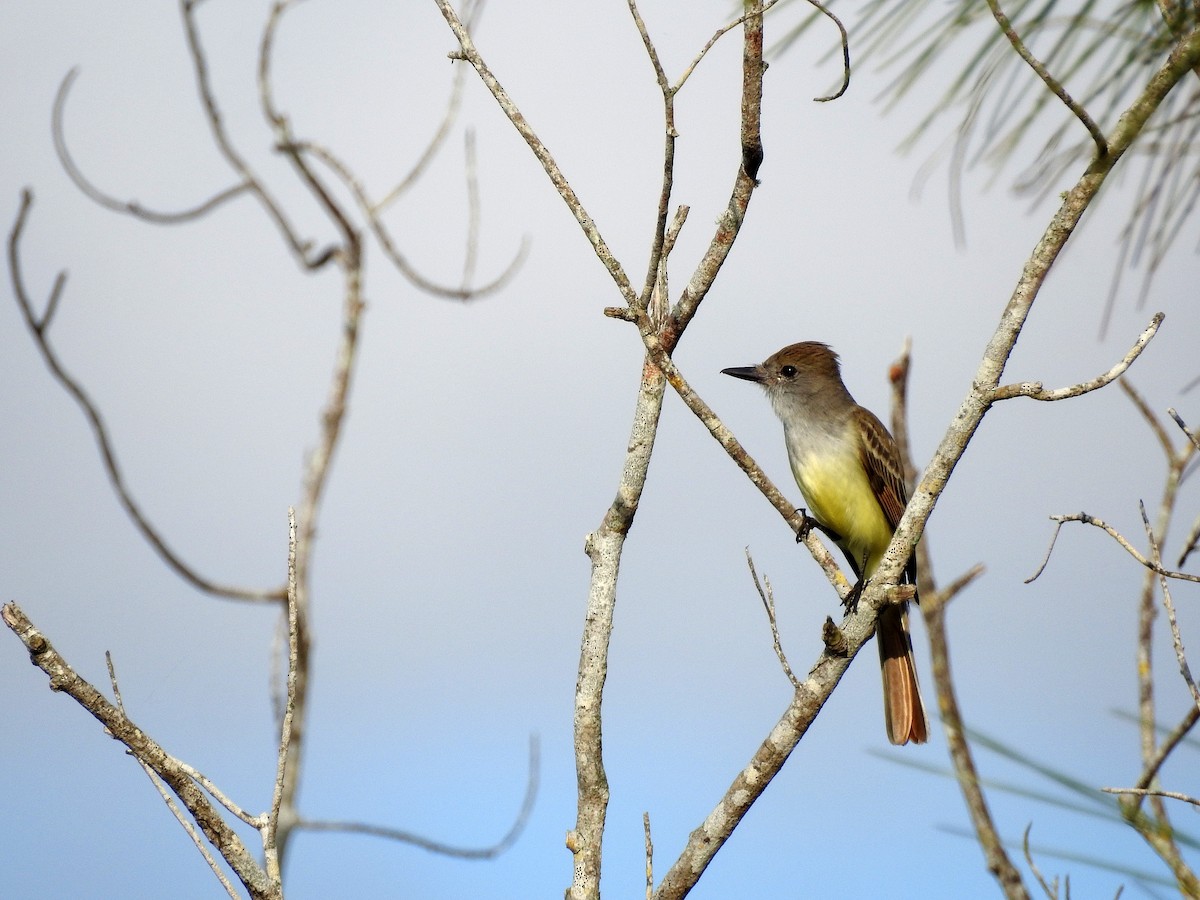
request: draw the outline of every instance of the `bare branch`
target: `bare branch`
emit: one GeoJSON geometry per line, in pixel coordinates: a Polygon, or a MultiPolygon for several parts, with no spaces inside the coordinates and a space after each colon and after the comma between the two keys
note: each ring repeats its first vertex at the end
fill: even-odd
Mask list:
{"type": "Polygon", "coordinates": [[[490,282],[477,287],[462,286],[457,288],[441,285],[420,274],[399,251],[390,233],[376,211],[382,205],[372,203],[363,184],[351,170],[326,147],[309,141],[296,143],[296,150],[310,154],[327,166],[350,191],[384,253],[407,280],[420,290],[435,296],[464,301],[479,299],[506,287],[525,260],[529,244],[527,238],[523,238],[517,252],[504,270],[490,282]]]}
{"type": "MultiPolygon", "coordinates": [[[[1200,692],[1190,672],[1175,612],[1166,577],[1159,573],[1159,580],[1175,653],[1181,674],[1192,695],[1194,704],[1200,709],[1200,692]]],[[[1147,537],[1151,550],[1151,562],[1156,568],[1161,568],[1161,556],[1157,539],[1147,516],[1144,503],[1139,503],[1139,508],[1147,537]]]]}
{"type": "Polygon", "coordinates": [[[769,11],[779,0],[768,0],[761,4],[761,9],[755,10],[752,4],[746,4],[751,7],[742,15],[718,29],[714,34],[703,46],[696,56],[684,70],[672,89],[673,93],[678,93],[706,55],[724,35],[735,28],[743,26],[752,15],[762,15],[769,11]]]}
{"type": "Polygon", "coordinates": [[[835,24],[839,31],[843,63],[843,79],[839,88],[832,94],[814,98],[814,102],[828,102],[840,98],[848,89],[850,81],[851,69],[848,35],[847,31],[841,20],[830,10],[818,0],[806,0],[816,9],[835,24]]]}
{"type": "Polygon", "coordinates": [[[1169,756],[1179,744],[1190,732],[1200,720],[1200,709],[1193,704],[1180,722],[1162,742],[1158,747],[1156,752],[1147,762],[1137,784],[1138,789],[1145,789],[1150,785],[1169,756]]]}
{"type": "Polygon", "coordinates": [[[643,816],[646,868],[646,881],[645,894],[646,900],[652,900],[653,892],[653,844],[651,835],[650,818],[648,812],[644,812],[643,816]]]}
{"type": "Polygon", "coordinates": [[[527,825],[536,799],[540,777],[540,745],[536,736],[531,736],[529,748],[529,771],[526,788],[521,806],[513,823],[506,834],[494,844],[477,848],[456,846],[432,840],[415,833],[388,827],[348,821],[322,820],[303,818],[297,821],[293,827],[300,830],[363,834],[401,842],[438,854],[463,859],[489,859],[497,857],[512,847],[527,825]]]}
{"type": "MultiPolygon", "coordinates": [[[[217,863],[192,821],[185,817],[164,783],[147,763],[135,756],[135,759],[159,794],[177,822],[184,830],[228,895],[234,900],[238,900],[238,896],[230,881],[217,863]]],[[[117,708],[121,715],[126,715],[111,652],[105,651],[105,658],[111,685],[117,708]]]]}
{"type": "Polygon", "coordinates": [[[988,6],[1001,29],[1020,57],[1029,65],[1055,96],[1059,98],[1086,128],[1096,145],[1096,157],[1105,157],[1108,152],[1108,145],[1105,136],[1084,108],[1075,101],[1066,91],[1062,84],[1050,74],[1043,63],[1033,56],[1015,30],[1008,18],[999,6],[998,0],[987,0],[988,6]]]}
{"type": "Polygon", "coordinates": [[[163,212],[149,209],[134,200],[122,201],[102,191],[89,180],[75,162],[66,143],[64,126],[65,106],[69,91],[79,73],[79,68],[70,69],[61,83],[54,100],[52,116],[52,135],[55,151],[68,177],[85,196],[104,208],[157,224],[177,224],[197,220],[226,202],[254,189],[253,183],[246,179],[217,193],[204,202],[188,209],[171,212],[163,212]]]}
{"type": "Polygon", "coordinates": [[[284,599],[281,589],[253,590],[217,583],[204,577],[182,560],[148,519],[126,483],[105,421],[98,408],[77,380],[67,372],[50,341],[49,328],[65,283],[66,273],[59,274],[44,313],[40,317],[35,311],[24,282],[19,251],[20,240],[33,200],[32,192],[27,189],[22,192],[22,201],[8,241],[8,259],[13,290],[25,322],[44,361],[54,378],[82,410],[91,428],[109,481],[121,506],[142,536],[169,568],[198,590],[220,598],[261,603],[274,603],[284,599]]]}
{"type": "Polygon", "coordinates": [[[285,795],[289,756],[295,734],[296,720],[298,673],[300,665],[300,617],[298,603],[297,565],[298,553],[298,532],[294,507],[288,509],[287,613],[288,665],[286,680],[286,696],[280,722],[280,736],[271,807],[260,827],[268,875],[276,882],[282,881],[278,842],[279,823],[285,795]]]}
{"type": "Polygon", "coordinates": [[[1182,568],[1185,564],[1188,557],[1200,544],[1200,515],[1198,515],[1192,525],[1180,555],[1176,564],[1177,567],[1182,568]]]}
{"type": "Polygon", "coordinates": [[[567,181],[554,159],[506,91],[487,66],[475,46],[467,28],[448,0],[434,0],[439,8],[459,43],[461,50],[451,57],[463,59],[470,63],[502,109],[543,167],[551,182],[576,219],[599,259],[608,271],[627,303],[634,304],[636,298],[628,278],[601,235],[598,228],[567,181]]]}
{"type": "Polygon", "coordinates": [[[1172,460],[1176,454],[1172,440],[1165,427],[1149,404],[1129,379],[1122,379],[1119,383],[1120,387],[1136,408],[1157,439],[1159,445],[1168,461],[1172,460]]]}
{"type": "Polygon", "coordinates": [[[1107,385],[1125,372],[1154,336],[1165,317],[1164,313],[1157,313],[1130,350],[1123,359],[1106,372],[1089,381],[1054,390],[1044,389],[1041,382],[1013,384],[998,387],[993,390],[991,400],[997,401],[1018,397],[1024,397],[1044,401],[1055,401],[1079,396],[1107,385]]]}
{"type": "Polygon", "coordinates": [[[180,8],[197,85],[214,141],[227,162],[259,200],[293,252],[298,264],[307,269],[318,269],[328,263],[331,257],[331,250],[325,250],[312,257],[312,242],[301,240],[280,206],[242,156],[235,149],[227,131],[209,79],[207,59],[195,19],[195,9],[199,4],[193,0],[180,0],[180,8]]]}
{"type": "MultiPolygon", "coordinates": [[[[922,539],[914,549],[917,561],[917,581],[923,591],[920,606],[929,639],[931,664],[938,703],[938,709],[956,779],[971,817],[976,837],[984,854],[988,869],[995,877],[1009,900],[1028,900],[1028,893],[1020,873],[1009,858],[990,812],[967,735],[952,674],[946,614],[948,603],[984,571],[978,563],[941,590],[937,589],[930,558],[929,539],[922,539]]],[[[889,368],[889,381],[892,387],[892,432],[900,452],[907,487],[911,488],[916,472],[911,456],[907,409],[907,392],[911,361],[911,341],[906,339],[900,356],[889,368]]]]}
{"type": "Polygon", "coordinates": [[[1200,583],[1200,575],[1194,575],[1187,573],[1168,570],[1157,564],[1140,553],[1128,540],[1109,524],[1100,519],[1083,512],[1073,514],[1050,515],[1050,520],[1058,523],[1079,522],[1097,527],[1106,532],[1141,565],[1160,576],[1196,583],[1200,583]]]}
{"type": "Polygon", "coordinates": [[[77,674],[15,603],[9,603],[0,608],[0,618],[28,649],[32,663],[48,675],[50,690],[66,693],[102,724],[110,735],[124,745],[136,759],[148,765],[171,789],[187,809],[208,840],[220,853],[254,899],[277,900],[282,896],[278,884],[272,883],[237,836],[173,757],[108,701],[88,682],[77,674]]]}
{"type": "Polygon", "coordinates": [[[881,592],[864,592],[858,612],[843,619],[841,630],[846,640],[844,653],[822,652],[782,715],[743,770],[738,774],[704,821],[690,834],[686,847],[663,878],[654,894],[655,900],[680,900],[685,897],[752,805],[773,779],[809,728],[858,652],[872,636],[881,592]]]}
{"type": "Polygon", "coordinates": [[[1024,584],[1029,584],[1036,580],[1045,570],[1049,562],[1053,550],[1055,546],[1063,525],[1064,521],[1057,521],[1054,528],[1049,545],[1042,561],[1033,574],[1032,574],[1023,581],[1024,584]]]}
{"type": "Polygon", "coordinates": [[[275,134],[276,142],[275,149],[287,158],[301,181],[310,191],[342,235],[343,245],[336,250],[327,251],[331,256],[340,253],[351,257],[343,264],[352,268],[358,265],[361,248],[361,238],[344,210],[335,200],[304,158],[299,144],[293,137],[288,119],[275,107],[271,71],[275,35],[285,11],[295,5],[300,0],[275,0],[262,33],[258,62],[258,81],[260,108],[264,118],[275,134]]]}
{"type": "Polygon", "coordinates": [[[474,276],[479,241],[478,237],[480,218],[480,201],[477,168],[475,133],[473,129],[467,129],[464,135],[465,171],[468,207],[468,224],[461,287],[464,292],[469,291],[474,276]]]}
{"type": "MultiPolygon", "coordinates": [[[[427,144],[421,155],[408,172],[370,211],[373,216],[379,216],[393,203],[417,182],[424,173],[444,143],[459,112],[466,69],[462,67],[455,67],[451,91],[442,120],[427,144]]],[[[475,26],[484,5],[482,1],[468,0],[464,5],[463,19],[468,31],[475,26]]]]}
{"type": "Polygon", "coordinates": [[[1058,883],[1057,876],[1052,884],[1047,882],[1033,859],[1029,839],[1032,823],[1028,823],[1023,834],[1022,845],[1025,859],[1036,879],[1048,898],[1052,900],[1058,900],[1058,883]]]}
{"type": "Polygon", "coordinates": [[[1200,807],[1200,799],[1195,798],[1188,795],[1176,792],[1138,788],[1116,788],[1104,787],[1100,789],[1106,793],[1117,794],[1160,797],[1180,800],[1200,807]]]}
{"type": "Polygon", "coordinates": [[[1182,418],[1174,408],[1169,408],[1168,413],[1196,448],[1200,451],[1200,435],[1190,430],[1182,418]]]}
{"type": "MultiPolygon", "coordinates": [[[[773,593],[769,580],[764,577],[765,589],[760,583],[748,546],[745,551],[747,562],[753,582],[763,604],[768,617],[775,652],[785,674],[795,689],[799,690],[801,685],[800,681],[794,673],[783,650],[779,633],[773,593]]],[[[827,648],[830,642],[826,641],[827,648]]]]}

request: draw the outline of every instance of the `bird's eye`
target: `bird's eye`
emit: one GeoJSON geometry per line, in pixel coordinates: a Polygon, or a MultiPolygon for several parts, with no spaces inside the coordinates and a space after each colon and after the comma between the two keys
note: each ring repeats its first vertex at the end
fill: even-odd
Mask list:
{"type": "Polygon", "coordinates": [[[780,371],[782,376],[789,379],[794,378],[797,373],[797,370],[795,366],[789,364],[782,367],[780,371]]]}

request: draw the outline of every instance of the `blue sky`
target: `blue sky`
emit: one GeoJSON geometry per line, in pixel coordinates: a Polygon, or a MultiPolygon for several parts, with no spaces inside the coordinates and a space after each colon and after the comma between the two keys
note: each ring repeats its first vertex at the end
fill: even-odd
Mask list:
{"type": "MultiPolygon", "coordinates": [[[[571,880],[564,835],[575,823],[571,707],[588,576],[583,544],[615,492],[642,358],[636,331],[601,314],[620,299],[534,160],[475,79],[468,78],[460,126],[427,177],[389,218],[404,252],[426,276],[457,283],[464,252],[461,124],[476,129],[483,210],[479,273],[498,272],[527,236],[530,257],[506,291],[467,306],[418,294],[369,246],[362,359],[316,546],[314,694],[302,807],[311,817],[360,818],[467,845],[497,840],[520,803],[530,733],[542,741],[541,793],[527,831],[497,862],[460,862],[365,838],[300,834],[291,851],[288,896],[558,897],[571,880]]],[[[0,8],[1,222],[11,223],[23,185],[37,194],[21,255],[31,293],[43,297],[59,268],[71,271],[53,339],[108,417],[125,472],[152,520],[186,559],[213,578],[260,587],[280,582],[286,559],[286,521],[332,368],[340,297],[336,272],[300,273],[260,208],[245,198],[194,225],[161,229],[97,208],[71,186],[53,156],[48,117],[62,75],[79,65],[65,130],[79,165],[110,193],[166,209],[196,203],[232,180],[206,137],[175,8],[167,4],[12,3],[0,8]]],[[[929,99],[913,98],[884,118],[875,99],[890,76],[863,65],[841,101],[812,104],[833,79],[816,40],[772,64],[767,83],[762,180],[736,248],[675,357],[684,373],[789,496],[794,495],[778,423],[761,393],[718,373],[805,338],[834,345],[855,398],[886,418],[888,364],[913,337],[912,431],[918,464],[928,458],[969,385],[981,350],[1053,205],[983,188],[986,172],[967,177],[967,246],[953,243],[943,169],[914,197],[914,174],[943,134],[903,157],[893,150],[929,99]]],[[[1164,468],[1154,438],[1115,387],[1068,403],[1004,402],[988,416],[928,525],[935,572],[945,582],[979,561],[988,571],[949,613],[955,672],[967,722],[1096,787],[1137,780],[1138,736],[1114,711],[1135,709],[1134,632],[1141,572],[1097,531],[1067,529],[1044,576],[1025,586],[1050,540],[1049,514],[1087,510],[1138,536],[1137,500],[1156,505],[1164,468]]],[[[779,519],[676,398],[668,397],[649,485],[624,556],[605,710],[605,749],[612,794],[604,861],[609,896],[642,891],[642,811],[650,811],[660,875],[787,706],[789,692],[743,560],[746,545],[775,586],[784,643],[798,672],[819,653],[819,626],[837,599],[779,519]]],[[[105,685],[104,651],[112,651],[132,719],[252,809],[266,806],[275,758],[267,682],[274,613],[200,596],[166,571],[117,508],[83,418],[40,363],[6,284],[0,304],[0,600],[16,600],[85,677],[105,685]]],[[[940,727],[927,747],[891,749],[885,739],[873,649],[866,650],[785,767],[704,877],[694,896],[968,897],[993,891],[952,780],[898,763],[948,764],[940,727]]],[[[0,892],[7,896],[214,897],[217,885],[133,762],[70,700],[50,693],[14,638],[0,636],[6,715],[0,734],[0,892]]],[[[476,43],[553,153],[635,283],[641,283],[660,177],[661,106],[637,35],[622,4],[573,4],[569,15],[543,21],[536,5],[496,1],[488,6],[476,43]]],[[[276,90],[298,133],[330,144],[378,194],[404,172],[436,125],[450,84],[452,39],[433,4],[302,3],[280,31],[276,90]]],[[[1185,239],[1139,308],[1131,280],[1104,339],[1097,337],[1124,205],[1117,198],[1089,215],[1040,297],[1005,378],[1065,385],[1107,370],[1160,308],[1167,324],[1130,375],[1154,408],[1200,422],[1195,393],[1178,393],[1196,373],[1196,262],[1185,239]]],[[[729,193],[737,160],[738,45],[727,39],[680,94],[677,199],[693,208],[674,258],[673,294],[684,284],[729,193]]],[[[265,5],[208,2],[199,13],[231,130],[307,234],[331,235],[271,147],[255,105],[253,58],[265,5]]],[[[1001,833],[1041,843],[1159,871],[1148,850],[1120,825],[993,793],[1001,833]]],[[[679,72],[728,11],[714,2],[643,9],[669,72],[679,72]]],[[[1043,872],[1069,874],[1077,896],[1113,895],[1121,877],[1042,856],[1043,872]]],[[[1161,718],[1171,724],[1188,708],[1167,643],[1159,642],[1161,718]]],[[[981,751],[984,775],[1030,785],[1029,774],[981,751]]],[[[1177,548],[1197,505],[1189,483],[1171,545],[1177,548]]],[[[1187,641],[1197,592],[1176,590],[1187,641]]],[[[1186,747],[1164,786],[1188,791],[1186,747]]],[[[914,627],[921,677],[931,691],[924,629],[914,627]]]]}

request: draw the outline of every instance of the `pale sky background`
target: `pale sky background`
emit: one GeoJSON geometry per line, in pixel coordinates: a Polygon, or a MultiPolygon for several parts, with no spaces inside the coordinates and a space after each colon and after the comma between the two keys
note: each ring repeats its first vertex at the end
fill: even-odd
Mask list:
{"type": "MultiPolygon", "coordinates": [[[[302,808],[311,817],[358,818],[469,846],[490,843],[506,831],[523,793],[529,734],[542,739],[542,786],[527,832],[496,862],[464,862],[369,838],[298,834],[290,850],[288,897],[560,897],[572,874],[563,836],[575,823],[571,704],[588,579],[583,537],[597,525],[616,488],[643,351],[633,327],[602,316],[620,297],[525,146],[472,75],[458,129],[424,182],[388,216],[400,246],[426,276],[457,282],[464,246],[463,126],[477,130],[483,210],[480,277],[497,272],[527,235],[530,257],[506,291],[467,306],[418,294],[369,246],[361,364],[316,546],[314,683],[302,808]]],[[[100,209],[77,193],[54,158],[48,123],[55,89],[72,65],[82,69],[67,109],[67,137],[81,167],[106,191],[167,210],[200,201],[233,180],[208,139],[173,3],[6,2],[0,8],[0,222],[7,233],[25,184],[37,194],[21,254],[30,292],[44,298],[59,268],[71,272],[52,338],[108,418],[128,481],[167,540],[209,578],[265,588],[283,580],[287,517],[332,368],[341,290],[337,271],[301,274],[258,204],[244,198],[195,225],[161,229],[100,209]]],[[[929,101],[919,97],[884,118],[875,99],[891,75],[862,65],[841,101],[813,104],[835,78],[823,35],[771,64],[766,91],[762,180],[737,246],[676,355],[683,372],[791,497],[780,426],[758,390],[718,374],[806,338],[834,345],[855,398],[887,418],[887,366],[913,337],[912,434],[918,465],[927,460],[969,386],[980,352],[1055,201],[1018,199],[977,172],[966,181],[967,247],[954,247],[942,168],[915,198],[914,174],[952,126],[948,120],[908,157],[893,150],[929,101]]],[[[967,722],[1092,786],[1131,784],[1139,771],[1136,729],[1113,712],[1135,709],[1134,630],[1141,571],[1097,530],[1067,529],[1042,579],[1026,586],[1051,537],[1050,514],[1083,510],[1111,521],[1139,543],[1138,498],[1155,508],[1165,467],[1153,436],[1116,387],[1063,404],[1008,401],[989,414],[928,525],[936,574],[945,582],[980,561],[988,572],[950,611],[953,664],[967,722]]],[[[642,895],[642,811],[651,813],[659,877],[784,710],[790,694],[743,560],[747,544],[776,588],[785,645],[798,672],[814,660],[835,596],[775,513],[675,397],[669,396],[647,490],[624,557],[605,709],[605,749],[612,794],[603,866],[608,897],[642,895]]],[[[110,649],[132,719],[252,810],[267,806],[274,759],[267,667],[275,612],[200,596],[166,570],[118,509],[81,412],[46,372],[21,322],[5,273],[0,315],[0,601],[17,601],[80,673],[102,687],[110,649]]],[[[900,765],[949,766],[940,726],[925,748],[887,745],[874,650],[867,648],[782,772],[715,860],[693,897],[956,898],[995,894],[953,780],[900,765]]],[[[212,898],[220,889],[139,769],[72,700],[54,695],[8,631],[0,635],[5,716],[0,732],[0,896],[212,898]]],[[[660,178],[661,102],[625,4],[492,2],[476,37],[481,51],[548,145],[636,285],[641,283],[660,178]]],[[[451,77],[452,37],[432,3],[313,2],[290,13],[280,34],[276,93],[300,135],[329,144],[379,195],[406,171],[439,120],[451,77]]],[[[1199,394],[1179,392],[1197,373],[1197,267],[1189,232],[1139,309],[1131,278],[1104,339],[1097,338],[1124,202],[1091,213],[1041,295],[1005,378],[1061,386],[1111,367],[1158,309],[1168,313],[1164,329],[1130,375],[1152,405],[1200,424],[1199,394]]],[[[731,35],[679,96],[677,201],[693,208],[673,261],[674,296],[709,238],[736,172],[739,45],[731,35]]],[[[271,146],[254,95],[254,55],[266,4],[209,1],[199,11],[213,75],[232,133],[308,236],[331,234],[271,146]]],[[[1123,825],[992,792],[997,825],[1012,840],[1031,822],[1033,842],[1161,874],[1165,870],[1123,825]]],[[[677,74],[728,13],[727,2],[645,4],[668,71],[677,74]]],[[[1070,876],[1075,897],[1113,896],[1124,877],[1041,855],[1042,872],[1070,876]]],[[[1188,706],[1168,645],[1159,642],[1161,719],[1172,725],[1188,706]]],[[[981,749],[984,776],[1053,791],[1027,772],[981,749]]],[[[1195,749],[1181,748],[1164,785],[1195,794],[1195,749]]],[[[1200,646],[1196,589],[1176,587],[1185,639],[1200,646]]],[[[1175,556],[1200,496],[1189,482],[1168,548],[1175,556]]],[[[934,709],[924,629],[914,627],[920,671],[934,709]]]]}

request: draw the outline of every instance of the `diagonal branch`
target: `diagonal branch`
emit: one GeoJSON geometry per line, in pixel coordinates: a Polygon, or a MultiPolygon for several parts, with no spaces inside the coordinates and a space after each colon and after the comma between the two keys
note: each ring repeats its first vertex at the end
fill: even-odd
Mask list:
{"type": "Polygon", "coordinates": [[[1075,115],[1088,131],[1096,145],[1098,159],[1108,154],[1108,143],[1103,133],[1085,109],[1067,93],[1064,87],[1028,49],[999,5],[998,0],[987,0],[988,5],[996,21],[1016,52],[1033,70],[1046,85],[1068,108],[1075,115]]]}
{"type": "Polygon", "coordinates": [[[0,608],[0,616],[5,624],[22,642],[30,653],[31,662],[49,676],[51,690],[67,694],[98,720],[112,737],[124,745],[136,759],[148,765],[171,789],[187,809],[208,840],[219,851],[254,900],[277,900],[283,896],[279,884],[271,882],[241,841],[175,759],[124,715],[121,710],[108,701],[88,682],[77,674],[15,603],[9,603],[0,608]]]}
{"type": "Polygon", "coordinates": [[[636,296],[628,277],[602,237],[596,224],[584,207],[550,153],[514,102],[487,65],[475,46],[467,28],[448,0],[434,0],[460,45],[460,50],[452,54],[450,58],[465,60],[474,68],[505,114],[539,161],[551,182],[575,218],[599,259],[613,279],[626,302],[631,305],[636,302],[636,296]]]}

